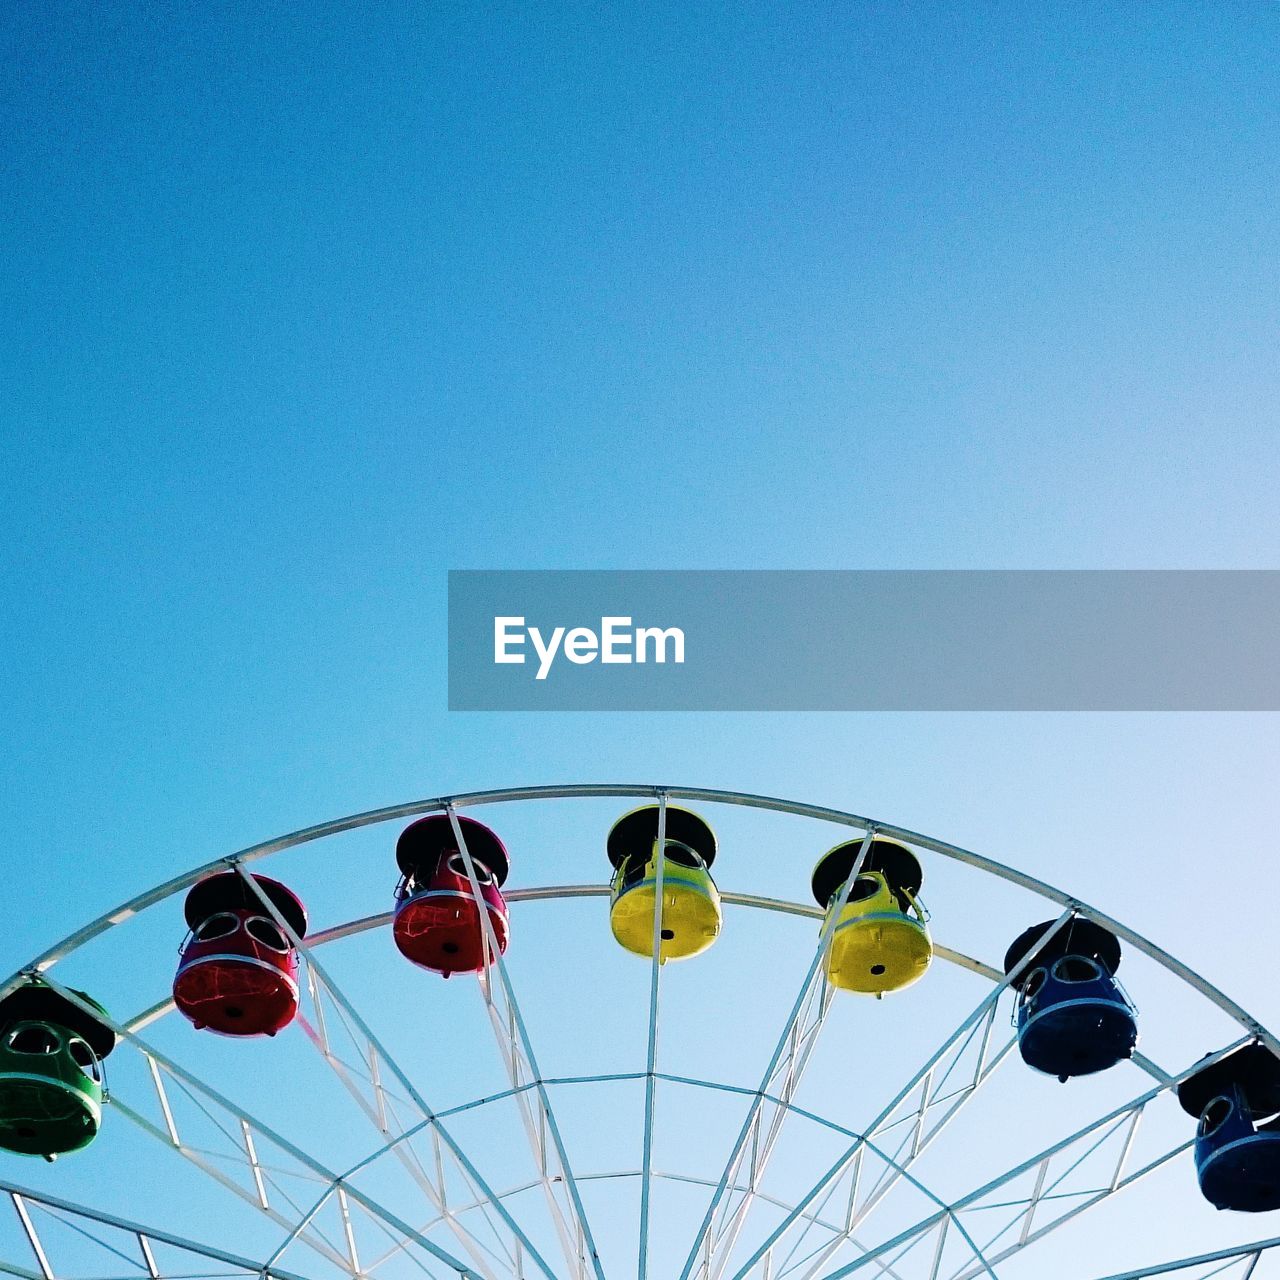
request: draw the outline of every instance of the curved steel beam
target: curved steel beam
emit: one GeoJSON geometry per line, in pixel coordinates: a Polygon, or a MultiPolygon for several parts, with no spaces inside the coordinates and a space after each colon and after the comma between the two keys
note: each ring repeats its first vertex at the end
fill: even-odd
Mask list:
{"type": "Polygon", "coordinates": [[[754,794],[702,788],[629,784],[570,784],[489,790],[422,799],[348,815],[267,840],[192,869],[134,897],[59,941],[0,984],[0,998],[21,982],[28,970],[44,971],[94,937],[189,886],[197,880],[236,861],[250,861],[337,834],[385,822],[448,809],[533,800],[584,798],[669,798],[739,806],[804,817],[865,831],[872,826],[884,834],[995,876],[1095,920],[1190,985],[1280,1056],[1280,1040],[1242,1007],[1169,952],[1117,920],[1045,882],[979,854],[911,830],[841,810],[754,794]]]}

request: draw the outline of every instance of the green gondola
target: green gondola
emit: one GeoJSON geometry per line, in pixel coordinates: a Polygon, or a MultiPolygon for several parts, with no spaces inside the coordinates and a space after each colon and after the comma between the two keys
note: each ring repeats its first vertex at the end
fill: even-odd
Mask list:
{"type": "MultiPolygon", "coordinates": [[[[58,1155],[82,1149],[95,1139],[100,1127],[104,1097],[102,1061],[115,1046],[116,1036],[109,1026],[38,980],[19,988],[0,1001],[0,1148],[19,1154],[55,1159],[58,1155]]],[[[83,993],[75,993],[107,1017],[102,1007],[83,993]]]]}

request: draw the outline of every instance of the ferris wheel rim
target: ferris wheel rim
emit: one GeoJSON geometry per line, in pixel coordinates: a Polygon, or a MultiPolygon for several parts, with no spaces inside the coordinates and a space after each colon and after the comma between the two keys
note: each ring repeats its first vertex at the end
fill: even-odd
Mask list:
{"type": "MultiPolygon", "coordinates": [[[[23,981],[43,973],[96,938],[152,906],[162,903],[211,873],[234,871],[251,884],[258,879],[248,873],[245,864],[350,831],[429,813],[445,812],[457,830],[458,810],[490,804],[525,803],[551,800],[640,798],[657,801],[660,811],[672,800],[741,807],[809,819],[864,833],[863,848],[876,836],[889,837],[1009,883],[1063,908],[1062,920],[1078,914],[1108,928],[1224,1012],[1253,1038],[1280,1053],[1276,1039],[1237,1003],[1162,948],[1106,914],[1038,878],[961,847],[900,826],[865,817],[852,812],[744,792],[650,784],[573,784],[514,788],[445,795],[347,815],[266,840],[191,869],[140,894],[67,936],[0,985],[1,996],[23,981]]],[[[657,1071],[652,1059],[655,1010],[650,1008],[651,1060],[647,1071],[633,1074],[651,1091],[658,1081],[718,1089],[752,1096],[753,1091],[714,1081],[685,1078],[657,1071]]],[[[607,885],[581,885],[539,886],[510,892],[512,901],[606,895],[607,885]]],[[[724,898],[729,904],[778,910],[819,919],[824,913],[813,905],[725,892],[724,898]]],[[[306,941],[295,939],[299,949],[387,923],[386,913],[321,930],[306,941]]],[[[823,1116],[769,1096],[760,1089],[753,1092],[789,1114],[800,1115],[851,1136],[854,1132],[823,1116]]],[[[1197,1263],[1191,1258],[1112,1276],[1107,1280],[1127,1280],[1141,1276],[1171,1273],[1197,1263]]],[[[951,1207],[944,1205],[932,1191],[904,1168],[898,1171],[931,1201],[943,1207],[938,1211],[963,1231],[951,1207]]],[[[996,982],[998,994],[1003,985],[1002,976],[993,966],[956,953],[963,966],[996,982]]],[[[1136,1057],[1134,1061],[1157,1080],[1152,1096],[1172,1086],[1179,1079],[1136,1057]]],[[[981,1247],[964,1231],[978,1269],[963,1275],[996,1274],[983,1253],[994,1241],[981,1247]]],[[[1220,1251],[1221,1256],[1244,1256],[1276,1247],[1272,1241],[1220,1251]]],[[[890,1166],[896,1162],[872,1144],[875,1122],[857,1138],[890,1166]]],[[[863,1259],[830,1273],[830,1280],[855,1270],[880,1252],[879,1248],[863,1259]]],[[[915,1244],[928,1237],[928,1217],[909,1229],[915,1244]]],[[[663,1173],[647,1166],[636,1173],[644,1184],[663,1173]]],[[[495,973],[502,973],[503,961],[499,949],[493,962],[495,973]]],[[[505,1197],[490,1194],[486,1202],[499,1208],[505,1197]]],[[[537,1073],[539,1087],[558,1083],[537,1073]]],[[[646,1116],[645,1135],[652,1135],[652,1117],[646,1116]]],[[[658,947],[655,940],[653,966],[656,984],[658,947]]],[[[995,1265],[1002,1265],[1008,1253],[993,1255],[995,1265]]],[[[750,1260],[734,1280],[740,1280],[753,1265],[750,1260]]],[[[331,1182],[334,1189],[341,1184],[344,1174],[331,1182]]],[[[1012,1174],[1004,1173],[997,1180],[1003,1184],[1012,1174]]],[[[846,1236],[847,1241],[863,1249],[857,1240],[846,1236]]],[[[1230,1046],[1211,1058],[1227,1053],[1237,1046],[1230,1046]]],[[[595,1274],[602,1280],[597,1257],[595,1274]]],[[[810,1213],[803,1213],[804,1220],[813,1220],[810,1213]]]]}
{"type": "Polygon", "coordinates": [[[1280,1038],[1217,986],[1155,942],[1120,921],[1079,898],[1007,864],[924,833],[845,810],[748,792],[663,784],[617,784],[577,783],[539,785],[453,793],[359,811],[264,840],[201,864],[132,897],[51,945],[0,983],[0,999],[36,974],[44,973],[84,945],[141,912],[183,891],[205,876],[350,831],[425,814],[497,804],[573,799],[645,798],[659,800],[685,800],[742,807],[810,819],[899,840],[1000,879],[1097,922],[1200,993],[1256,1039],[1280,1056],[1280,1038]]]}

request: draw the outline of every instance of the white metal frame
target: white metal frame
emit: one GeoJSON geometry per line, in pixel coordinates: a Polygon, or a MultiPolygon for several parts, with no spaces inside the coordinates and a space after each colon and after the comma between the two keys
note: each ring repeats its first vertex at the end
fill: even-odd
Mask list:
{"type": "MultiPolygon", "coordinates": [[[[918,1245],[934,1240],[929,1280],[975,1280],[1062,1224],[1140,1179],[1190,1145],[1190,1139],[1134,1170],[1128,1164],[1144,1108],[1190,1073],[1192,1065],[1173,1075],[1138,1057],[1155,1084],[1144,1093],[950,1205],[938,1201],[910,1173],[911,1165],[990,1076],[1014,1045],[990,1046],[998,1001],[1012,979],[976,959],[937,946],[939,956],[992,980],[993,989],[861,1134],[797,1108],[793,1098],[830,1006],[823,965],[831,931],[821,929],[815,954],[756,1091],[676,1076],[658,1070],[661,970],[658,960],[663,859],[658,861],[645,1071],[626,1075],[544,1079],[490,920],[482,911],[486,961],[479,983],[514,1098],[520,1110],[544,1195],[571,1280],[606,1280],[580,1193],[580,1183],[604,1177],[637,1177],[641,1188],[637,1280],[648,1280],[651,1184],[661,1178],[712,1187],[710,1200],[679,1280],[724,1280],[747,1215],[758,1201],[783,1211],[782,1221],[731,1278],[834,1280],[866,1268],[897,1278],[899,1261],[918,1245]],[[582,1175],[571,1169],[550,1096],[557,1086],[624,1079],[644,1080],[643,1158],[640,1169],[582,1175]],[[748,1105],[741,1129],[716,1184],[654,1168],[652,1141],[659,1080],[743,1095],[748,1105]],[[798,1201],[783,1205],[760,1184],[783,1123],[798,1114],[848,1136],[847,1151],[798,1201]],[[867,1249],[854,1234],[893,1186],[905,1178],[936,1204],[934,1211],[887,1241],[867,1249]],[[1053,1191],[1087,1155],[1117,1135],[1119,1150],[1111,1179],[1094,1195],[1059,1213],[1053,1191]],[[1014,1218],[983,1246],[965,1224],[969,1213],[1034,1169],[1030,1195],[998,1201],[1014,1218]],[[885,1169],[868,1187],[860,1177],[865,1152],[875,1152],[885,1169]],[[963,1237],[968,1261],[956,1269],[948,1251],[951,1236],[963,1237]],[[900,1145],[891,1153],[880,1144],[896,1130],[900,1145]],[[817,1248],[801,1252],[813,1232],[823,1237],[817,1248]],[[944,1092],[953,1073],[966,1083],[944,1092]],[[835,1265],[846,1246],[857,1256],[835,1265]]],[[[49,972],[80,947],[208,874],[235,867],[304,958],[311,1016],[299,1018],[305,1032],[385,1140],[373,1154],[345,1174],[333,1171],[144,1041],[140,1033],[173,1006],[164,1000],[114,1028],[144,1056],[155,1091],[156,1120],[116,1098],[116,1108],[288,1231],[271,1257],[259,1263],[3,1182],[32,1251],[36,1270],[0,1261],[0,1271],[39,1280],[58,1277],[29,1212],[32,1203],[135,1236],[145,1274],[159,1280],[147,1243],[151,1238],[252,1273],[295,1280],[277,1265],[287,1249],[302,1243],[356,1280],[411,1247],[424,1274],[495,1280],[531,1275],[560,1280],[506,1205],[522,1188],[495,1189],[449,1132],[448,1115],[495,1101],[493,1097],[437,1114],[314,955],[320,947],[386,923],[390,914],[338,924],[303,941],[252,880],[246,865],[274,853],[358,828],[438,812],[449,817],[477,900],[481,893],[457,811],[482,805],[571,798],[639,798],[657,802],[661,846],[669,801],[733,805],[815,819],[864,833],[858,864],[876,835],[897,839],[1023,888],[1060,907],[1057,928],[1074,915],[1095,920],[1227,1014],[1245,1034],[1280,1054],[1280,1041],[1241,1007],[1168,952],[1112,918],[1036,878],[953,845],[853,813],[750,794],[669,786],[591,784],[487,791],[416,801],[339,818],[255,845],[184,873],[127,901],[62,940],[0,984],[0,996],[36,974],[79,1003],[49,972]],[[400,1161],[422,1190],[433,1219],[415,1228],[349,1181],[366,1164],[386,1154],[400,1161]],[[242,1180],[185,1142],[178,1123],[179,1092],[197,1100],[235,1140],[242,1180]],[[320,1190],[318,1201],[306,1207],[284,1194],[261,1149],[286,1156],[320,1190]],[[360,1258],[352,1222],[362,1212],[393,1241],[378,1262],[360,1258]],[[325,1010],[344,1024],[366,1069],[354,1073],[335,1048],[325,1010]],[[345,1238],[335,1243],[317,1228],[317,1214],[331,1200],[339,1209],[345,1238]],[[450,1206],[444,1195],[444,1164],[461,1174],[472,1198],[450,1206]],[[416,1116],[400,1117],[382,1080],[391,1078],[411,1097],[416,1116]],[[467,1262],[427,1238],[437,1224],[448,1228],[467,1262]],[[467,1224],[482,1215],[491,1244],[467,1224]]],[[[1280,1237],[1104,1278],[1130,1280],[1240,1262],[1251,1277],[1280,1237]]],[[[511,891],[511,903],[608,894],[607,885],[576,885],[511,891]]],[[[818,908],[725,891],[726,903],[820,918],[818,908]]]]}

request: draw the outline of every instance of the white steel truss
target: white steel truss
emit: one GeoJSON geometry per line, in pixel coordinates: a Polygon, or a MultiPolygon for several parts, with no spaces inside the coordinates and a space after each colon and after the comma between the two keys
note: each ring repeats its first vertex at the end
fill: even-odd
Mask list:
{"type": "Polygon", "coordinates": [[[689,1280],[696,1273],[698,1280],[719,1280],[737,1241],[789,1111],[789,1102],[794,1096],[824,1024],[832,996],[825,970],[836,926],[877,832],[872,826],[865,833],[848,876],[824,922],[813,957],[750,1106],[682,1270],[680,1280],[689,1280]],[[747,1168],[746,1187],[736,1195],[729,1189],[739,1178],[745,1162],[747,1168]],[[778,1103],[767,1102],[776,1090],[778,1103]]]}
{"type": "Polygon", "coordinates": [[[0,1259],[0,1272],[30,1280],[59,1280],[70,1274],[84,1280],[85,1262],[78,1258],[65,1271],[59,1250],[50,1239],[49,1227],[56,1223],[70,1229],[82,1244],[82,1250],[111,1263],[113,1270],[102,1273],[102,1279],[119,1277],[123,1280],[183,1280],[189,1268],[207,1268],[211,1262],[227,1270],[223,1274],[274,1280],[305,1280],[299,1274],[277,1267],[271,1259],[253,1259],[161,1229],[81,1205],[1,1179],[0,1193],[7,1197],[20,1223],[31,1254],[26,1267],[16,1259],[0,1259]],[[179,1254],[187,1264],[182,1271],[161,1265],[159,1259],[173,1253],[179,1254]]]}
{"type": "MultiPolygon", "coordinates": [[[[1250,1280],[1254,1276],[1261,1280],[1264,1274],[1260,1266],[1265,1255],[1270,1254],[1269,1263],[1280,1261],[1280,1236],[1269,1239],[1200,1254],[1172,1262],[1143,1267],[1099,1278],[1099,1280],[1151,1280],[1155,1277],[1176,1276],[1184,1280],[1208,1280],[1212,1277],[1232,1277],[1236,1280],[1250,1280]]],[[[1279,1273],[1272,1265],[1266,1273],[1267,1280],[1279,1273]]]]}
{"type": "MultiPolygon", "coordinates": [[[[305,940],[297,932],[241,862],[235,865],[242,878],[307,964],[310,988],[318,1025],[303,1029],[361,1106],[362,1110],[385,1137],[406,1135],[408,1126],[403,1124],[383,1078],[393,1078],[404,1091],[419,1120],[430,1121],[431,1161],[421,1159],[412,1140],[395,1144],[394,1153],[432,1205],[443,1213],[445,1222],[486,1280],[494,1280],[493,1265],[515,1264],[516,1248],[549,1280],[557,1280],[554,1272],[503,1202],[496,1198],[480,1170],[436,1115],[405,1070],[387,1050],[348,997],[341,990],[305,940]],[[495,1227],[492,1232],[506,1258],[499,1257],[448,1211],[444,1165],[453,1166],[469,1185],[488,1195],[492,1209],[512,1236],[513,1243],[504,1242],[495,1227]],[[345,1064],[334,1051],[323,1011],[325,996],[340,1013],[348,1034],[360,1045],[362,1063],[368,1063],[368,1075],[345,1064]]],[[[487,913],[480,911],[487,929],[486,946],[497,950],[487,913]]],[[[462,841],[462,852],[474,883],[474,867],[462,841]]],[[[483,902],[475,883],[476,901],[483,902]]]]}
{"type": "Polygon", "coordinates": [[[324,1164],[119,1023],[88,1003],[83,997],[45,974],[42,980],[71,1003],[114,1030],[116,1034],[142,1054],[154,1083],[163,1125],[158,1125],[114,1093],[111,1103],[147,1133],[174,1149],[221,1185],[255,1207],[353,1277],[359,1274],[347,1250],[336,1245],[314,1230],[314,1218],[341,1185],[348,1211],[356,1204],[388,1233],[400,1233],[446,1270],[426,1266],[428,1274],[453,1274],[483,1280],[482,1274],[454,1257],[350,1181],[324,1164]],[[177,1122],[175,1085],[229,1140],[229,1148],[216,1156],[185,1141],[177,1122]],[[300,1181],[320,1190],[319,1202],[300,1206],[284,1180],[291,1177],[295,1188],[300,1181]],[[282,1213],[270,1200],[268,1189],[282,1196],[294,1211],[312,1224],[299,1227],[297,1219],[282,1213]],[[227,1163],[247,1174],[248,1186],[224,1172],[227,1163]],[[259,1154],[268,1149],[289,1167],[261,1162],[259,1154]]]}
{"type": "MultiPolygon", "coordinates": [[[[1016,1044],[1011,1036],[993,1052],[990,1044],[1002,996],[1035,961],[1036,957],[1075,915],[1070,905],[1005,976],[915,1073],[864,1131],[797,1202],[804,1209],[818,1201],[822,1206],[840,1194],[842,1178],[848,1183],[844,1213],[847,1229],[812,1255],[801,1255],[804,1278],[810,1280],[867,1219],[909,1169],[988,1080],[1016,1044]],[[891,1161],[874,1180],[864,1178],[863,1160],[868,1143],[896,1133],[898,1142],[891,1161]]],[[[794,1211],[781,1222],[736,1274],[744,1278],[757,1263],[765,1262],[800,1217],[794,1211]]],[[[804,1224],[783,1262],[779,1275],[789,1275],[793,1260],[799,1254],[811,1224],[804,1224]]]]}
{"type": "Polygon", "coordinates": [[[448,804],[446,812],[464,864],[483,930],[484,967],[480,975],[480,986],[491,1021],[537,1167],[540,1184],[569,1267],[574,1277],[585,1277],[589,1272],[598,1280],[605,1280],[578,1186],[523,1015],[482,894],[474,863],[454,806],[448,804]]]}
{"type": "Polygon", "coordinates": [[[653,1141],[656,1100],[656,1066],[657,1062],[662,930],[661,926],[664,892],[666,836],[668,798],[665,791],[659,793],[655,865],[654,908],[651,935],[651,965],[643,1122],[641,1188],[637,1269],[638,1280],[648,1280],[653,1158],[653,1141]]]}
{"type": "Polygon", "coordinates": [[[824,1280],[837,1280],[858,1271],[875,1258],[889,1255],[951,1225],[961,1227],[962,1215],[968,1218],[986,1209],[1012,1210],[1007,1222],[980,1248],[986,1262],[980,1267],[965,1266],[953,1272],[953,1280],[970,1280],[1151,1173],[1193,1144],[1191,1137],[1132,1168],[1133,1139],[1146,1109],[1154,1100],[1185,1079],[1249,1043],[1247,1036],[1191,1065],[1164,1084],[1160,1084],[1101,1117],[899,1233],[854,1261],[825,1273],[824,1280]],[[1114,1151],[1105,1175],[1098,1179],[1097,1162],[1089,1160],[1109,1145],[1114,1151]],[[1029,1178],[1033,1186],[1024,1193],[1010,1193],[1013,1184],[1029,1178]],[[1083,1178],[1073,1180],[1083,1169],[1083,1178]]]}
{"type": "MultiPolygon", "coordinates": [[[[530,1188],[542,1192],[564,1256],[564,1271],[545,1260],[506,1204],[515,1190],[497,1191],[451,1136],[447,1117],[491,1098],[436,1114],[315,956],[318,946],[385,923],[385,915],[337,925],[302,942],[261,892],[263,903],[304,958],[308,1007],[299,1020],[302,1030],[357,1102],[381,1140],[378,1150],[344,1174],[334,1171],[142,1040],[138,1033],[172,1006],[164,1000],[113,1029],[142,1056],[154,1096],[112,1099],[115,1108],[286,1232],[274,1255],[260,1262],[223,1255],[226,1266],[291,1280],[279,1267],[284,1253],[300,1245],[353,1280],[369,1275],[388,1257],[409,1253],[425,1275],[493,1280],[605,1280],[578,1184],[602,1177],[639,1177],[642,1208],[637,1280],[649,1280],[650,1186],[665,1178],[711,1188],[710,1202],[679,1279],[834,1280],[860,1270],[901,1280],[976,1280],[1080,1214],[1146,1177],[1189,1146],[1191,1139],[1137,1156],[1147,1108],[1205,1060],[1175,1076],[1135,1055],[1156,1084],[1146,1093],[950,1203],[941,1203],[917,1223],[870,1247],[858,1233],[895,1185],[905,1179],[925,1194],[910,1168],[1009,1055],[1017,1040],[995,1037],[997,1004],[1012,980],[982,962],[937,946],[937,954],[992,980],[993,990],[865,1130],[849,1134],[845,1154],[799,1200],[784,1204],[762,1181],[787,1116],[808,1115],[793,1100],[832,999],[822,974],[826,930],[759,1087],[753,1092],[659,1072],[661,859],[659,860],[646,1070],[625,1075],[578,1077],[581,1082],[636,1078],[645,1082],[644,1151],[640,1170],[574,1175],[550,1101],[556,1081],[543,1078],[487,912],[480,912],[487,947],[479,987],[511,1087],[503,1094],[519,1111],[535,1164],[530,1188]],[[656,1084],[663,1080],[741,1092],[748,1110],[718,1182],[689,1178],[653,1167],[656,1084]],[[416,1228],[354,1181],[364,1166],[386,1155],[403,1165],[434,1216],[416,1228]],[[782,1222],[742,1265],[736,1255],[748,1213],[757,1202],[781,1211],[782,1222]],[[196,1113],[218,1133],[220,1150],[207,1150],[191,1137],[196,1113]]],[[[1032,877],[955,846],[850,813],[740,793],[676,787],[587,785],[484,792],[415,802],[338,819],[254,846],[169,880],[83,927],[0,984],[0,996],[36,975],[96,1017],[102,1016],[49,976],[50,969],[88,942],[212,872],[234,867],[257,889],[245,867],[258,858],[344,831],[435,811],[449,816],[478,902],[483,899],[457,814],[464,807],[556,798],[633,797],[658,800],[660,841],[669,799],[725,804],[813,818],[864,833],[863,856],[874,834],[886,835],[1006,881],[1060,906],[1062,922],[1075,914],[1094,920],[1227,1014],[1246,1033],[1237,1045],[1255,1039],[1280,1054],[1280,1042],[1245,1011],[1169,953],[1107,916],[1032,877]]],[[[1267,1255],[1280,1241],[1265,1241],[1105,1277],[1114,1280],[1181,1274],[1192,1280],[1228,1273],[1263,1280],[1267,1255]]],[[[32,1255],[26,1263],[0,1263],[0,1270],[32,1280],[61,1280],[37,1228],[43,1212],[94,1213],[16,1188],[9,1194],[32,1255]]],[[[607,894],[607,887],[588,885],[513,891],[510,901],[607,894]]],[[[725,892],[724,901],[821,918],[820,909],[725,892]]],[[[164,1236],[126,1223],[151,1280],[165,1280],[147,1260],[148,1240],[164,1236]]]]}

